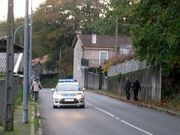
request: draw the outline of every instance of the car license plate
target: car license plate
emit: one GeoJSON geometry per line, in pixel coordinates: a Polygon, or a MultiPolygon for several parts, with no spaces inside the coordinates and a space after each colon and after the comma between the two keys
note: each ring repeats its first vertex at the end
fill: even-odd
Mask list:
{"type": "Polygon", "coordinates": [[[73,102],[75,100],[73,99],[64,99],[65,102],[73,102]]]}

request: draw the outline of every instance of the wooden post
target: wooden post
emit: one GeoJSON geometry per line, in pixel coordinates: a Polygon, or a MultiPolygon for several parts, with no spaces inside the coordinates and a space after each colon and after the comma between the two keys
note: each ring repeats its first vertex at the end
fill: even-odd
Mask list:
{"type": "Polygon", "coordinates": [[[14,3],[13,0],[9,0],[8,3],[8,34],[7,43],[6,62],[6,87],[5,96],[6,100],[5,109],[5,120],[4,127],[6,131],[12,131],[14,126],[14,107],[13,99],[14,97],[14,85],[13,87],[14,82],[13,78],[14,62],[14,43],[13,39],[14,23],[14,15],[13,11],[14,7],[14,3]]]}

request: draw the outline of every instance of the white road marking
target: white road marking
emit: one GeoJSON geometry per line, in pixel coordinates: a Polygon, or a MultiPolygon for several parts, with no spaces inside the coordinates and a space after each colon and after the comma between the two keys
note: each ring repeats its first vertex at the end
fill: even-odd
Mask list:
{"type": "Polygon", "coordinates": [[[134,126],[134,125],[127,122],[123,120],[120,121],[123,123],[129,125],[129,126],[134,128],[149,135],[154,135],[138,127],[134,126]]]}
{"type": "Polygon", "coordinates": [[[100,108],[91,104],[92,103],[86,102],[87,104],[91,106],[104,113],[116,119],[117,120],[118,120],[123,123],[131,127],[136,129],[149,135],[153,135],[153,134],[146,131],[138,127],[123,120],[120,120],[120,118],[115,116],[115,115],[100,108]]]}
{"type": "Polygon", "coordinates": [[[116,116],[112,114],[98,107],[94,106],[96,109],[112,117],[114,117],[116,116]]]}
{"type": "Polygon", "coordinates": [[[91,106],[104,113],[112,117],[114,117],[116,116],[100,108],[95,106],[88,102],[86,102],[87,104],[91,106]]]}
{"type": "Polygon", "coordinates": [[[89,106],[93,106],[91,103],[87,102],[86,102],[89,106]]]}

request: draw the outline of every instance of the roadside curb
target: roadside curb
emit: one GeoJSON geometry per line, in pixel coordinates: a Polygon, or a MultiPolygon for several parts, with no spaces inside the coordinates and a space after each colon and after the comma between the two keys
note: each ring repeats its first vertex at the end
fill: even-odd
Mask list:
{"type": "Polygon", "coordinates": [[[32,105],[32,116],[31,121],[32,119],[31,130],[31,135],[42,135],[42,125],[40,116],[38,103],[34,103],[34,105],[32,105]],[[35,124],[34,122],[36,121],[39,122],[35,124]],[[36,109],[35,107],[36,105],[36,109]]]}
{"type": "Polygon", "coordinates": [[[35,135],[34,122],[33,124],[34,118],[34,114],[35,116],[34,111],[34,106],[32,106],[32,111],[31,124],[31,135],[35,135]]]}
{"type": "Polygon", "coordinates": [[[168,113],[169,114],[177,116],[180,116],[180,112],[171,110],[169,109],[156,106],[150,104],[146,104],[141,102],[129,101],[125,99],[122,97],[111,94],[103,91],[92,90],[88,90],[89,92],[93,92],[98,94],[108,96],[112,98],[120,100],[127,103],[136,105],[141,107],[145,107],[156,110],[168,113]]]}

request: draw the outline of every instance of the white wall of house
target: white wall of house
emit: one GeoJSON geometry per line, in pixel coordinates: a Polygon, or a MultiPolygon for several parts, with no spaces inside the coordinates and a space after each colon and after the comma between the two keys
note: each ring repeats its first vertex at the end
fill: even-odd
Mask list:
{"type": "Polygon", "coordinates": [[[95,67],[99,67],[100,65],[100,52],[107,52],[108,54],[108,55],[107,59],[109,59],[115,56],[116,55],[114,49],[110,48],[85,48],[83,52],[83,58],[85,59],[89,59],[89,64],[90,64],[89,66],[95,67]]]}
{"type": "Polygon", "coordinates": [[[84,76],[83,75],[83,68],[85,68],[81,66],[81,58],[88,59],[89,61],[90,67],[99,67],[100,65],[99,61],[100,56],[100,52],[104,51],[108,52],[108,59],[114,57],[115,55],[114,48],[83,48],[82,50],[82,44],[80,39],[78,39],[74,47],[74,53],[73,70],[73,78],[80,82],[81,87],[83,87],[84,76]]]}

